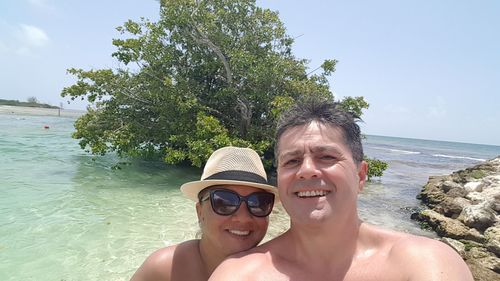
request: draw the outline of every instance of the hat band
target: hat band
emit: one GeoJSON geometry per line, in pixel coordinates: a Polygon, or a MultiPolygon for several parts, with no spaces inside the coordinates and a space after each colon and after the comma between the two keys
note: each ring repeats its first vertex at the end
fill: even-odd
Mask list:
{"type": "Polygon", "coordinates": [[[218,173],[216,173],[202,180],[227,180],[244,181],[262,184],[268,184],[267,180],[263,177],[257,174],[249,172],[236,170],[231,170],[227,171],[223,171],[218,173]]]}

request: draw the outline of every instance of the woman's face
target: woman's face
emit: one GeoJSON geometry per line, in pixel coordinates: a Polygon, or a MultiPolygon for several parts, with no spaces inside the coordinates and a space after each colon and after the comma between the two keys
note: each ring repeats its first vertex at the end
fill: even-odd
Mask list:
{"type": "MultiPolygon", "coordinates": [[[[224,216],[214,213],[209,199],[197,204],[196,206],[198,218],[201,228],[203,242],[215,251],[219,251],[222,255],[227,256],[246,250],[256,246],[262,240],[266,233],[268,225],[268,216],[264,217],[257,217],[250,214],[246,206],[246,202],[242,202],[238,210],[231,215],[224,216]]],[[[247,186],[229,185],[225,185],[215,187],[210,189],[224,189],[231,190],[237,193],[241,196],[245,196],[255,192],[260,192],[264,190],[247,186]]]]}

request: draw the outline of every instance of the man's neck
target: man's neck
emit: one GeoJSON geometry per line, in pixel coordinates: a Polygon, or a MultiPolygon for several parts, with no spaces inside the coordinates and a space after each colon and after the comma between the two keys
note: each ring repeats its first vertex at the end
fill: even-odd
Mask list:
{"type": "Polygon", "coordinates": [[[304,264],[308,264],[320,266],[327,266],[331,268],[332,264],[342,266],[350,263],[354,255],[355,255],[361,221],[357,217],[350,220],[352,222],[342,223],[332,223],[324,224],[313,227],[310,226],[294,225],[292,221],[291,227],[287,234],[288,234],[295,245],[297,254],[295,258],[304,260],[304,264]]]}

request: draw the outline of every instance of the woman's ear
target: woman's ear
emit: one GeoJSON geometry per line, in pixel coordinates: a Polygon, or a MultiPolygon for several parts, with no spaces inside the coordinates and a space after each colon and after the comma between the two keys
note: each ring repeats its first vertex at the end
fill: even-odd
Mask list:
{"type": "Polygon", "coordinates": [[[196,211],[198,219],[199,225],[203,219],[201,212],[202,214],[202,207],[200,202],[197,202],[196,205],[196,211]]]}

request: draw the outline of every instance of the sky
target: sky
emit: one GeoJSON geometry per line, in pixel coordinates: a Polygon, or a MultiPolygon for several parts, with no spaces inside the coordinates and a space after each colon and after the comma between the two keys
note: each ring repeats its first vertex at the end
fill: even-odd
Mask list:
{"type": "MultiPolygon", "coordinates": [[[[314,0],[259,0],[257,5],[277,11],[288,32],[295,40],[293,51],[296,57],[310,60],[310,69],[315,69],[326,59],[338,59],[336,71],[329,80],[332,92],[339,99],[346,96],[364,96],[370,106],[363,116],[362,130],[365,134],[485,144],[500,145],[500,12],[500,0],[470,0],[377,0],[326,1],[314,0]]],[[[138,20],[142,17],[155,21],[159,18],[159,2],[154,0],[87,1],[67,0],[0,0],[0,99],[12,99],[23,101],[33,96],[42,102],[73,109],[85,109],[86,102],[74,102],[67,104],[68,99],[60,97],[61,90],[75,82],[74,77],[66,73],[66,69],[74,67],[86,70],[119,67],[119,63],[110,56],[115,49],[111,41],[121,36],[115,29],[129,19],[138,20]]]]}

